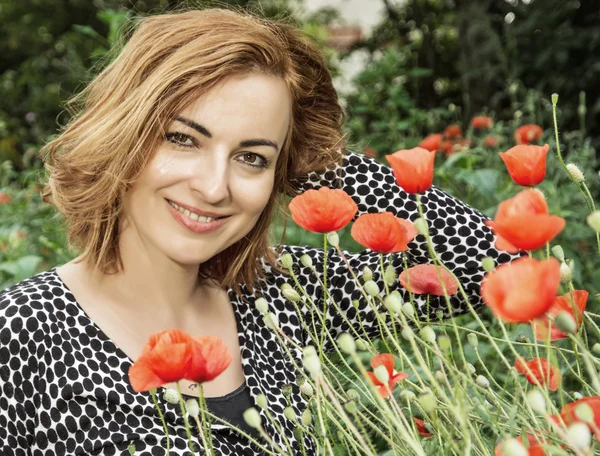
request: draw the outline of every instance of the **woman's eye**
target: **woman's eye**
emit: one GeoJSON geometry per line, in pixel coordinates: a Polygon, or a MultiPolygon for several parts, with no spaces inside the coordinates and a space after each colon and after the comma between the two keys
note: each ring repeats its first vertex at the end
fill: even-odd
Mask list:
{"type": "Polygon", "coordinates": [[[267,159],[260,155],[255,153],[244,153],[240,155],[243,162],[248,165],[257,168],[266,168],[269,164],[267,159]]]}
{"type": "Polygon", "coordinates": [[[184,147],[193,147],[195,144],[193,138],[188,135],[181,133],[166,133],[166,139],[170,142],[179,146],[184,147]]]}

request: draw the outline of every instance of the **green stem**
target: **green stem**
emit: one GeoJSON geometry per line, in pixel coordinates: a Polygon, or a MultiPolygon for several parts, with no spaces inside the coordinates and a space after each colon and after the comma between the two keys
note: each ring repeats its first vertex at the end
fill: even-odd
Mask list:
{"type": "Polygon", "coordinates": [[[158,403],[156,396],[156,389],[152,388],[149,392],[156,407],[166,436],[167,442],[167,456],[169,456],[170,452],[170,442],[168,429],[166,423],[166,421],[158,403]]]}

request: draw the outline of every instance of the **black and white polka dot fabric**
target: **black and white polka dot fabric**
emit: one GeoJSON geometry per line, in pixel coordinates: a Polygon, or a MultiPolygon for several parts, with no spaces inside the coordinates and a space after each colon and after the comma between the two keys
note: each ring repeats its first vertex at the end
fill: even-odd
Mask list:
{"type": "MultiPolygon", "coordinates": [[[[128,455],[128,445],[135,445],[137,456],[166,455],[166,439],[160,418],[149,393],[135,393],[129,385],[127,373],[132,362],[85,313],[53,268],[38,274],[0,293],[0,451],[1,455],[128,455]]],[[[296,383],[297,374],[285,350],[254,305],[257,296],[264,296],[281,329],[300,346],[311,343],[310,336],[304,331],[294,306],[283,297],[280,286],[292,279],[268,268],[268,277],[253,296],[244,287],[242,297],[228,290],[236,317],[245,379],[253,399],[260,394],[266,395],[275,427],[261,410],[264,429],[278,445],[285,447],[287,440],[297,455],[302,454],[294,433],[296,425],[284,416],[283,410],[289,404],[299,418],[308,404],[296,383]],[[287,398],[281,391],[288,384],[292,391],[287,398]]],[[[479,289],[484,273],[480,265],[481,258],[489,256],[501,264],[518,257],[494,249],[494,236],[484,224],[485,215],[433,187],[421,197],[435,247],[444,262],[460,279],[474,306],[481,307],[479,289]]],[[[343,166],[320,175],[310,175],[302,185],[304,189],[326,186],[344,189],[358,204],[360,214],[387,211],[412,221],[418,217],[415,199],[399,188],[389,168],[367,157],[348,153],[343,166]]],[[[369,337],[376,337],[379,333],[372,310],[365,303],[342,259],[332,248],[328,250],[328,286],[338,307],[328,306],[325,324],[333,337],[352,326],[364,326],[369,337]],[[357,308],[351,303],[358,299],[357,308]]],[[[310,247],[286,246],[285,250],[294,257],[298,279],[316,303],[322,303],[322,291],[315,277],[298,260],[303,254],[309,255],[317,269],[322,271],[324,251],[310,247]]],[[[246,455],[263,454],[225,426],[213,423],[213,439],[217,455],[246,455]]],[[[161,409],[166,411],[172,455],[188,455],[186,432],[179,408],[163,400],[161,388],[158,395],[161,409]]],[[[350,264],[358,274],[367,265],[374,271],[374,280],[384,289],[378,269],[379,254],[366,251],[356,254],[346,254],[350,264]]],[[[430,262],[423,236],[419,235],[409,246],[409,265],[430,262]]],[[[445,300],[432,297],[429,304],[431,318],[438,309],[450,315],[445,300]]],[[[419,318],[427,319],[425,296],[415,296],[419,318]]],[[[454,315],[467,312],[466,306],[453,296],[451,302],[454,315]]],[[[304,434],[306,454],[316,454],[315,442],[304,434]]],[[[301,351],[290,344],[288,349],[300,365],[301,351]]],[[[402,261],[396,255],[392,261],[398,273],[403,269],[402,261]]],[[[396,280],[392,287],[408,299],[396,280]]],[[[299,309],[308,318],[307,306],[299,309]]]]}

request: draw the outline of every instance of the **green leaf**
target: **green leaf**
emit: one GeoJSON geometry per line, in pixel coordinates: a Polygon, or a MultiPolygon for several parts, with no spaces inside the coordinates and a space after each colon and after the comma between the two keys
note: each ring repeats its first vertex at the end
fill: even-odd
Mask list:
{"type": "Polygon", "coordinates": [[[483,196],[491,198],[495,196],[498,181],[501,175],[500,171],[493,169],[479,169],[474,171],[466,170],[459,171],[456,175],[456,179],[464,182],[470,185],[483,196]]]}

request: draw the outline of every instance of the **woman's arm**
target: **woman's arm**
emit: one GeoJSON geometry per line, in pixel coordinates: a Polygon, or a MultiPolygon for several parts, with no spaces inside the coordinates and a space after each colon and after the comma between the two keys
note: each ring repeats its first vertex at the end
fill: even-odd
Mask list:
{"type": "MultiPolygon", "coordinates": [[[[458,278],[474,308],[480,308],[483,304],[479,291],[485,272],[481,264],[483,257],[493,257],[498,265],[519,258],[522,254],[514,255],[495,249],[495,235],[484,223],[488,218],[477,210],[437,188],[433,187],[421,196],[424,214],[427,221],[432,242],[439,258],[458,278]]],[[[373,159],[352,153],[344,157],[343,166],[320,174],[312,173],[301,185],[301,190],[316,189],[322,186],[342,189],[352,197],[359,209],[356,217],[365,213],[390,212],[399,217],[413,221],[419,217],[415,195],[404,192],[397,184],[391,169],[373,159]]],[[[379,336],[380,331],[373,310],[367,303],[341,256],[333,249],[329,249],[327,263],[328,289],[339,308],[331,304],[327,306],[326,326],[335,338],[340,333],[349,330],[350,325],[358,330],[362,326],[370,338],[379,336]],[[358,301],[358,307],[353,306],[352,301],[358,301]]],[[[470,309],[458,292],[450,298],[450,310],[444,297],[430,296],[427,306],[427,295],[414,295],[416,317],[422,320],[437,319],[436,311],[441,310],[445,318],[466,313],[470,309]]],[[[322,287],[311,282],[310,271],[299,262],[300,255],[309,254],[322,279],[323,251],[319,249],[286,246],[286,250],[293,256],[296,262],[295,268],[309,286],[309,292],[315,303],[322,303],[322,287]]],[[[366,265],[373,271],[373,280],[377,283],[381,295],[385,295],[385,285],[380,270],[380,258],[378,253],[366,250],[356,254],[344,252],[344,256],[363,284],[362,271],[366,265]]],[[[410,244],[406,256],[409,267],[419,264],[433,263],[424,235],[418,235],[410,244]]],[[[393,264],[397,277],[404,269],[402,254],[384,255],[384,267],[393,264]]],[[[409,294],[396,279],[388,291],[398,290],[405,302],[409,302],[409,294]]],[[[388,312],[379,301],[377,311],[388,312]]]]}

